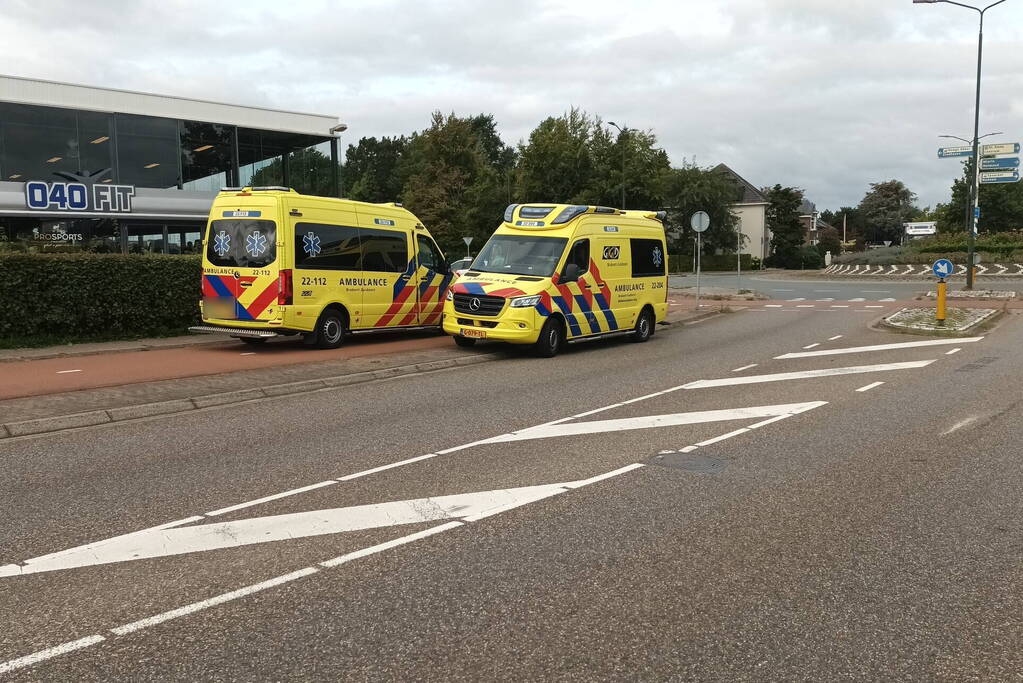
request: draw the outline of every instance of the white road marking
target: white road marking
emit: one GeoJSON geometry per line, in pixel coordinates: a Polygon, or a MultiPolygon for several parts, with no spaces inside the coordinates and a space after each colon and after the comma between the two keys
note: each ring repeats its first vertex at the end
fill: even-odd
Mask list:
{"type": "Polygon", "coordinates": [[[803,347],[803,349],[811,349],[821,345],[819,344],[821,343],[813,343],[803,347]]]}
{"type": "Polygon", "coordinates": [[[865,392],[882,385],[886,382],[878,381],[859,388],[855,391],[860,392],[865,392]]]}
{"type": "Polygon", "coordinates": [[[80,369],[73,369],[71,370],[67,370],[57,371],[56,374],[63,374],[78,373],[83,371],[80,369]]]}
{"type": "Polygon", "coordinates": [[[951,427],[947,430],[942,433],[942,437],[948,435],[978,420],[980,416],[971,416],[956,423],[951,427]]]}
{"type": "Polygon", "coordinates": [[[867,299],[863,298],[853,298],[848,300],[851,302],[863,302],[867,299]]]}
{"type": "Polygon", "coordinates": [[[864,308],[869,309],[875,309],[884,308],[884,306],[876,305],[865,305],[864,308]]]}
{"type": "Polygon", "coordinates": [[[732,372],[740,372],[757,366],[759,364],[753,363],[755,364],[751,364],[740,367],[732,370],[732,372]]]}
{"type": "Polygon", "coordinates": [[[956,348],[946,352],[945,356],[946,355],[953,355],[961,351],[963,349],[959,348],[956,348]]]}
{"type": "Polygon", "coordinates": [[[243,352],[239,354],[242,356],[256,355],[255,354],[255,352],[243,352]]]}
{"type": "Polygon", "coordinates": [[[809,305],[797,305],[796,308],[813,308],[816,306],[812,304],[809,305]]]}
{"type": "Polygon", "coordinates": [[[934,360],[833,368],[763,375],[747,376],[742,376],[705,380],[699,380],[685,385],[685,389],[697,389],[747,384],[794,380],[853,374],[858,374],[920,368],[935,362],[934,360]]]}
{"type": "Polygon", "coordinates": [[[828,404],[824,401],[816,401],[801,407],[794,411],[775,416],[770,418],[716,437],[711,438],[690,446],[684,447],[677,452],[682,453],[688,453],[697,450],[701,447],[705,447],[754,430],[759,428],[794,416],[800,413],[828,404]]]}
{"type": "Polygon", "coordinates": [[[697,446],[688,446],[679,450],[680,453],[688,453],[699,449],[698,448],[697,446]]]}
{"type": "Polygon", "coordinates": [[[783,306],[784,305],[770,304],[769,305],[765,305],[765,308],[782,308],[783,306]]]}
{"type": "Polygon", "coordinates": [[[978,342],[982,340],[983,336],[965,338],[932,340],[908,342],[830,349],[808,352],[801,352],[789,353],[775,357],[776,360],[836,355],[905,349],[978,342]]]}
{"type": "Polygon", "coordinates": [[[890,293],[891,290],[862,290],[863,293],[890,293]]]}
{"type": "Polygon", "coordinates": [[[799,297],[801,298],[795,298],[787,300],[789,302],[796,302],[803,301],[807,300],[803,297],[799,297]]]}
{"type": "Polygon", "coordinates": [[[122,636],[177,618],[237,599],[314,574],[321,570],[314,567],[306,568],[251,585],[198,602],[111,629],[111,633],[118,636],[122,636]]]}
{"type": "Polygon", "coordinates": [[[893,302],[897,299],[893,298],[882,298],[878,300],[881,302],[893,302]]]}
{"type": "Polygon", "coordinates": [[[847,305],[832,305],[831,308],[848,308],[851,306],[847,305]]]}
{"type": "Polygon", "coordinates": [[[784,292],[788,292],[795,291],[792,289],[773,289],[771,291],[784,292]]]}
{"type": "Polygon", "coordinates": [[[22,668],[34,665],[51,658],[94,645],[105,640],[104,636],[96,634],[49,648],[15,659],[0,663],[0,675],[22,668]]]}
{"type": "Polygon", "coordinates": [[[318,483],[272,495],[205,513],[207,517],[217,516],[256,505],[324,487],[336,484],[338,480],[327,480],[318,483]]]}
{"type": "MultiPolygon", "coordinates": [[[[217,596],[111,629],[110,633],[116,636],[124,636],[173,619],[191,614],[274,587],[282,585],[320,572],[320,567],[327,569],[401,545],[465,525],[461,522],[453,521],[366,548],[319,563],[318,567],[308,567],[217,596]]],[[[106,640],[104,636],[97,634],[46,649],[15,659],[0,663],[0,674],[31,666],[47,659],[97,644],[106,640]]],[[[601,481],[644,466],[640,463],[636,463],[586,480],[567,483],[565,490],[601,481]]]]}
{"type": "Polygon", "coordinates": [[[843,335],[836,335],[834,336],[829,338],[828,341],[834,341],[843,337],[843,335]]]}
{"type": "MultiPolygon", "coordinates": [[[[516,441],[642,429],[667,427],[723,421],[768,417],[800,411],[808,407],[817,407],[812,403],[797,403],[730,409],[691,412],[596,421],[540,426],[492,438],[488,443],[502,443],[516,441]]],[[[735,377],[736,383],[742,383],[743,377],[735,377]]],[[[687,385],[683,388],[693,388],[687,385]]]]}
{"type": "Polygon", "coordinates": [[[751,431],[749,428],[741,428],[731,432],[715,437],[694,444],[698,447],[704,447],[733,437],[751,431]]]}
{"type": "Polygon", "coordinates": [[[817,293],[827,293],[838,292],[841,290],[834,290],[828,289],[826,290],[811,290],[817,293]]]}
{"type": "Polygon", "coordinates": [[[818,299],[814,301],[821,302],[831,302],[835,300],[834,298],[824,298],[822,299],[818,299]]]}

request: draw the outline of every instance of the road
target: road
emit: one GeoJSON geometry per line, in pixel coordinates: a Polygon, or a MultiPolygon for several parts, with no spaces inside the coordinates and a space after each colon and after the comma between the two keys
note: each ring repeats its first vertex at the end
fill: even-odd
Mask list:
{"type": "MultiPolygon", "coordinates": [[[[925,280],[903,281],[881,277],[873,278],[844,279],[840,278],[811,280],[798,277],[787,278],[782,275],[764,275],[755,273],[743,273],[741,280],[741,288],[761,292],[773,300],[792,301],[878,302],[909,301],[919,294],[934,289],[933,282],[925,280]]],[[[705,273],[700,276],[703,286],[736,289],[737,275],[733,273],[705,273]]],[[[976,287],[1023,292],[1023,279],[978,279],[976,287]]],[[[696,287],[695,275],[671,276],[671,286],[676,287],[696,287]]],[[[952,288],[961,288],[964,284],[961,278],[951,278],[952,288]]]]}
{"type": "Polygon", "coordinates": [[[802,679],[1005,680],[1023,672],[1023,533],[1016,522],[1023,513],[1019,374],[1023,318],[1013,314],[984,338],[938,341],[871,331],[864,316],[741,311],[663,330],[648,344],[609,343],[577,347],[550,361],[520,356],[463,368],[139,421],[0,441],[0,614],[0,676],[12,680],[161,680],[802,679]]]}

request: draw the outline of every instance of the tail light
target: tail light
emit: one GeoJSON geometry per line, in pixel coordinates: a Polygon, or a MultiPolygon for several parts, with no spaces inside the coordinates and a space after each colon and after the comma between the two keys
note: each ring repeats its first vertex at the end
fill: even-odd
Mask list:
{"type": "Polygon", "coordinates": [[[278,287],[278,296],[277,303],[279,306],[290,305],[293,303],[293,285],[292,270],[288,269],[279,270],[278,287]]]}

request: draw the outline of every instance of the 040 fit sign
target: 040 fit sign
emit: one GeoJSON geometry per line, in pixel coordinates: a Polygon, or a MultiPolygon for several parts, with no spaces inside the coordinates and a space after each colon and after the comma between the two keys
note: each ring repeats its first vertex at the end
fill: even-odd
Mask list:
{"type": "Polygon", "coordinates": [[[56,182],[30,181],[25,184],[26,205],[29,209],[42,211],[49,210],[102,213],[130,213],[132,209],[132,199],[135,194],[135,187],[129,185],[95,184],[90,187],[83,183],[71,182],[56,182]]]}

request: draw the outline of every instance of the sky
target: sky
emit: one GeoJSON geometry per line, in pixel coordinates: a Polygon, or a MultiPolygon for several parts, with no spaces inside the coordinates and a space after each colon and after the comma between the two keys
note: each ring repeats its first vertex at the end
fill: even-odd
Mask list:
{"type": "MultiPolygon", "coordinates": [[[[871,183],[899,178],[918,194],[921,207],[946,201],[960,163],[936,158],[942,134],[972,138],[978,13],[948,4],[913,4],[911,0],[441,0],[247,0],[243,3],[178,0],[3,0],[0,27],[4,42],[0,73],[337,116],[349,125],[345,145],[365,136],[397,136],[428,127],[432,111],[493,114],[506,143],[517,144],[543,119],[576,107],[605,120],[653,132],[674,163],[726,164],[758,187],[778,184],[802,188],[819,209],[858,204],[871,183]]],[[[989,141],[1018,142],[1023,136],[1023,0],[1008,0],[986,14],[981,133],[1004,132],[989,141]]]]}

